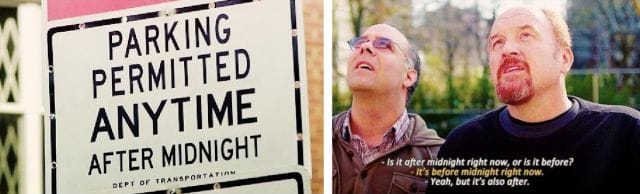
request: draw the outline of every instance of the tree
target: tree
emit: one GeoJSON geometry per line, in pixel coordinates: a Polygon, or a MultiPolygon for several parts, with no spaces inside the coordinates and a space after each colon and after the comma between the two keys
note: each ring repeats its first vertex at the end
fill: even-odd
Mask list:
{"type": "MultiPolygon", "coordinates": [[[[596,68],[600,69],[609,68],[640,68],[640,8],[640,1],[636,0],[611,0],[607,1],[591,0],[584,0],[580,1],[571,1],[572,5],[568,10],[567,19],[570,27],[574,42],[574,47],[575,59],[574,68],[596,68]]],[[[616,89],[611,93],[624,94],[630,95],[622,98],[628,98],[629,105],[633,105],[636,101],[640,100],[638,96],[640,93],[640,75],[620,72],[613,76],[618,80],[615,82],[608,81],[604,83],[614,83],[615,87],[607,87],[602,89],[616,89]]],[[[604,98],[609,95],[600,92],[604,98]]],[[[616,103],[621,96],[617,96],[616,103]]],[[[609,102],[603,98],[605,103],[609,102]]],[[[605,81],[601,79],[598,81],[605,81]]]]}
{"type": "MultiPolygon", "coordinates": [[[[483,77],[488,77],[488,71],[485,70],[487,60],[485,46],[489,23],[493,20],[493,16],[489,19],[483,17],[480,12],[477,1],[472,7],[463,9],[455,7],[448,1],[439,1],[435,3],[443,5],[434,11],[424,11],[424,18],[418,21],[424,21],[416,27],[420,32],[413,35],[419,40],[416,42],[424,42],[419,46],[425,53],[429,53],[429,57],[433,55],[442,57],[443,69],[438,69],[445,78],[443,82],[446,86],[445,92],[447,100],[444,109],[461,109],[485,107],[486,103],[493,103],[491,95],[492,91],[479,91],[480,89],[488,87],[480,85],[488,83],[480,80],[483,77]]],[[[436,67],[441,67],[437,64],[427,64],[436,67]]],[[[434,6],[426,4],[425,6],[434,6]]]]}

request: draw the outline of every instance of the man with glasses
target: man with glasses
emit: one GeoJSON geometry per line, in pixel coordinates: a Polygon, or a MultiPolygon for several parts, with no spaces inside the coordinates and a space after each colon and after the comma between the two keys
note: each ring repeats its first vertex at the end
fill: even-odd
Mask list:
{"type": "Polygon", "coordinates": [[[384,24],[370,26],[360,37],[353,38],[349,43],[352,50],[347,63],[347,82],[352,94],[352,104],[350,109],[333,117],[333,193],[425,193],[427,185],[426,179],[416,170],[424,165],[424,161],[434,157],[443,141],[434,130],[428,128],[419,115],[408,113],[406,107],[418,83],[420,72],[420,60],[415,49],[411,46],[407,38],[394,27],[384,24]]]}

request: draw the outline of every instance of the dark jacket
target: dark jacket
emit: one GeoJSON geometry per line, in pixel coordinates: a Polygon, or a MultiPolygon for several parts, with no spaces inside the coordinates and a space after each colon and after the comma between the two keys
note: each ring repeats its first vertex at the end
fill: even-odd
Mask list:
{"type": "Polygon", "coordinates": [[[415,171],[425,165],[411,167],[394,165],[392,166],[386,165],[388,161],[401,159],[405,161],[413,159],[416,160],[428,160],[436,157],[438,151],[444,140],[438,136],[434,130],[427,127],[423,119],[418,115],[409,113],[410,122],[409,127],[404,134],[410,138],[405,143],[395,146],[390,150],[380,156],[367,165],[364,165],[359,155],[354,154],[354,150],[350,143],[342,135],[342,124],[347,115],[344,111],[333,118],[333,128],[334,132],[332,140],[333,152],[332,160],[333,180],[333,193],[358,194],[363,193],[379,194],[388,193],[425,193],[428,184],[426,176],[418,176],[415,171]]]}
{"type": "MultiPolygon", "coordinates": [[[[543,176],[513,176],[527,181],[525,186],[481,186],[461,187],[435,186],[430,188],[430,192],[443,193],[459,192],[464,193],[472,192],[493,193],[627,193],[638,189],[640,169],[640,112],[628,107],[596,104],[573,96],[568,96],[574,105],[566,112],[551,120],[536,124],[523,125],[513,122],[505,107],[494,110],[477,117],[453,130],[447,137],[447,142],[439,153],[440,158],[459,158],[463,159],[476,158],[530,161],[529,165],[521,165],[519,170],[536,169],[542,171],[543,176]],[[557,126],[560,121],[560,128],[548,134],[538,135],[537,132],[548,130],[551,126],[557,126]],[[566,163],[553,163],[551,159],[568,161],[566,163]],[[570,114],[575,115],[564,122],[570,114]],[[514,133],[517,129],[519,134],[514,133]]],[[[500,178],[509,179],[504,176],[497,176],[500,178]]]]}

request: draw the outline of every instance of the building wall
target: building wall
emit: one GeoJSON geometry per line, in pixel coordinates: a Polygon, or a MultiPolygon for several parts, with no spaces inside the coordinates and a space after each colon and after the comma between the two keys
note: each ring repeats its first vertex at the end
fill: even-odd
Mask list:
{"type": "Polygon", "coordinates": [[[308,81],[309,115],[310,119],[312,166],[312,193],[316,194],[323,193],[323,141],[323,28],[323,0],[303,0],[304,33],[305,37],[307,77],[308,81]]]}

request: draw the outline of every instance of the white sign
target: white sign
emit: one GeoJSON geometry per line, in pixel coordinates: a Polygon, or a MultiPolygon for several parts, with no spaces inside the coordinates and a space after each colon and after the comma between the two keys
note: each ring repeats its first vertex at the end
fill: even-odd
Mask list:
{"type": "Polygon", "coordinates": [[[298,167],[292,167],[288,168],[284,168],[277,171],[270,170],[252,173],[250,173],[248,178],[224,182],[185,188],[174,192],[179,193],[208,194],[213,193],[235,194],[258,193],[272,193],[276,194],[285,193],[295,193],[297,194],[310,193],[310,182],[307,181],[309,176],[305,169],[298,167]]]}
{"type": "Polygon", "coordinates": [[[45,181],[47,193],[131,193],[152,192],[193,187],[242,179],[265,169],[281,169],[287,171],[284,166],[300,165],[310,170],[308,110],[304,56],[301,2],[295,0],[243,1],[197,1],[172,2],[105,13],[46,22],[47,65],[45,72],[49,79],[45,84],[47,116],[45,135],[45,181]]]}

